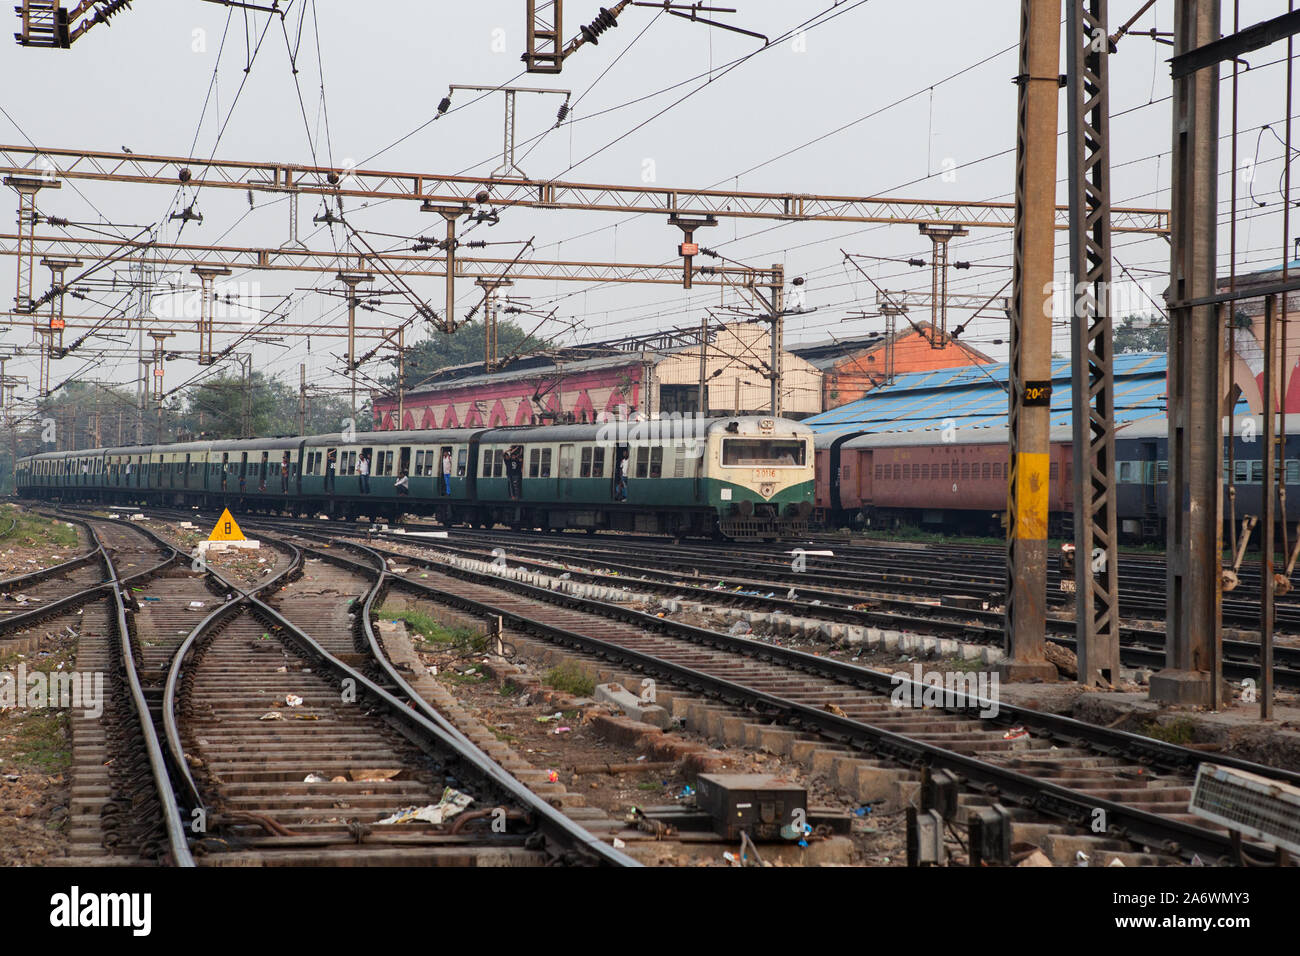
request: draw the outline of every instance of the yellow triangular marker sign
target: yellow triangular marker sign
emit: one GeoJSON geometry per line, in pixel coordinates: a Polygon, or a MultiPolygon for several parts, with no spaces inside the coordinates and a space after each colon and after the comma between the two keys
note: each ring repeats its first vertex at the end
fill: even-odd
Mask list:
{"type": "Polygon", "coordinates": [[[247,539],[227,508],[225,509],[213,529],[208,539],[210,541],[242,541],[247,539]]]}

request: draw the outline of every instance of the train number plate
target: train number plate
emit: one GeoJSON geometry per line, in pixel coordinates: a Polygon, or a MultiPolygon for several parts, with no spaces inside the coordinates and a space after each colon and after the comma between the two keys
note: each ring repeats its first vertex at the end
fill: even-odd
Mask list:
{"type": "Polygon", "coordinates": [[[768,481],[775,481],[777,477],[776,469],[754,469],[753,476],[753,480],[757,482],[768,481]]]}
{"type": "Polygon", "coordinates": [[[1076,582],[1072,579],[1068,579],[1062,578],[1059,583],[1059,588],[1061,592],[1068,593],[1076,593],[1076,582]]]}

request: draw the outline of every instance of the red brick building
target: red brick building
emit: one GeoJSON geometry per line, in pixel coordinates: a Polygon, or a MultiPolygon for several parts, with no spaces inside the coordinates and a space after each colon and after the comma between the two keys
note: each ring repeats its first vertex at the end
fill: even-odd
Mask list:
{"type": "MultiPolygon", "coordinates": [[[[822,410],[828,410],[862,398],[872,389],[886,382],[889,377],[887,339],[883,332],[875,335],[789,346],[789,350],[821,370],[823,374],[822,410]]],[[[896,331],[892,338],[894,377],[910,373],[976,365],[991,364],[995,361],[985,354],[950,337],[943,341],[943,348],[931,346],[932,328],[928,322],[919,322],[896,331]]]]}

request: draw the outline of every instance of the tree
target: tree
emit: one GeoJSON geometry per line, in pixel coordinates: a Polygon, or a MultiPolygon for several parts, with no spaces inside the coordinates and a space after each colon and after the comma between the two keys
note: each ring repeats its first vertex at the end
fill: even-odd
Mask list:
{"type": "Polygon", "coordinates": [[[1168,350],[1168,324],[1165,319],[1131,315],[1126,317],[1113,330],[1113,347],[1116,354],[1131,352],[1164,352],[1168,350]]]}
{"type": "MultiPolygon", "coordinates": [[[[405,349],[405,380],[408,388],[415,386],[438,370],[446,368],[484,362],[485,326],[480,320],[461,327],[452,334],[433,332],[430,337],[405,349]]],[[[539,348],[543,343],[530,337],[529,333],[513,321],[499,320],[497,324],[497,355],[499,359],[530,348],[539,348]]],[[[396,374],[385,378],[385,384],[396,386],[396,374]]]]}
{"type": "MultiPolygon", "coordinates": [[[[225,376],[207,379],[188,388],[185,408],[177,424],[181,432],[192,438],[223,439],[243,437],[267,437],[299,434],[299,396],[297,387],[254,370],[247,388],[241,376],[225,376]]],[[[343,431],[350,416],[350,401],[348,396],[308,392],[305,433],[314,434],[343,431]]],[[[357,431],[370,431],[371,413],[367,402],[358,410],[354,426],[357,431]]]]}

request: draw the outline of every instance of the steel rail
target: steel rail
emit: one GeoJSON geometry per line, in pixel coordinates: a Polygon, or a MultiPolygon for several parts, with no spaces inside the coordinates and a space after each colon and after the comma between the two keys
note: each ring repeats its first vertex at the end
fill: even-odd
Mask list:
{"type": "MultiPolygon", "coordinates": [[[[385,569],[354,564],[375,576],[373,585],[367,590],[360,619],[375,663],[407,699],[403,700],[327,652],[310,635],[256,595],[279,581],[262,582],[255,588],[240,592],[242,596],[210,614],[200,626],[221,616],[229,616],[238,605],[257,610],[274,621],[300,644],[299,649],[324,664],[341,679],[353,679],[358,690],[365,689],[413,734],[432,740],[468,763],[485,782],[534,815],[540,832],[555,846],[575,853],[586,862],[635,868],[641,864],[598,839],[594,834],[575,823],[505,770],[449,722],[415,691],[385,656],[369,620],[374,601],[388,578],[385,569]]],[[[199,639],[197,627],[174,656],[164,692],[164,716],[169,744],[180,766],[187,767],[175,715],[176,692],[184,662],[199,639]]],[[[276,580],[301,567],[301,549],[289,541],[277,541],[295,555],[290,567],[276,576],[276,580]]],[[[192,797],[197,797],[198,789],[186,768],[183,772],[192,797]]],[[[324,551],[319,552],[324,558],[337,558],[324,551]]],[[[257,527],[254,522],[245,522],[247,528],[257,527]]],[[[374,556],[377,563],[382,564],[382,558],[374,556]]]]}
{"type": "MultiPolygon", "coordinates": [[[[499,616],[516,627],[608,659],[617,659],[688,688],[815,730],[830,738],[913,766],[934,766],[961,774],[976,788],[995,795],[1011,795],[1018,803],[1075,823],[1091,823],[1093,810],[1104,809],[1111,835],[1186,856],[1192,853],[1227,857],[1233,852],[1230,836],[1111,801],[1090,796],[850,718],[845,718],[613,643],[527,618],[521,614],[419,581],[392,577],[393,582],[481,616],[499,616]]],[[[600,614],[708,646],[789,667],[888,695],[900,685],[893,675],[834,660],[666,620],[618,606],[561,595],[544,588],[447,566],[437,567],[444,574],[524,594],[535,599],[600,614]]],[[[1067,717],[1002,703],[994,722],[1019,724],[1062,742],[1079,742],[1107,753],[1125,753],[1138,761],[1190,775],[1205,758],[1205,753],[1119,730],[1095,726],[1067,717]]],[[[1213,762],[1300,785],[1300,774],[1217,754],[1213,762]]],[[[986,707],[988,702],[956,693],[954,705],[934,709],[957,712],[986,707]]],[[[902,685],[916,687],[913,681],[904,679],[902,685]]]]}

